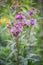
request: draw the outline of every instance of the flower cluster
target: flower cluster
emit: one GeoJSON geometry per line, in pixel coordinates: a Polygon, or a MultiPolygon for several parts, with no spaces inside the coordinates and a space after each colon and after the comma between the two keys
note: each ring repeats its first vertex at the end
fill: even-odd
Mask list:
{"type": "MultiPolygon", "coordinates": [[[[9,28],[12,35],[16,37],[20,34],[18,33],[21,33],[24,27],[27,25],[29,26],[26,19],[24,15],[23,16],[21,12],[19,12],[18,15],[15,16],[15,18],[16,20],[17,18],[16,23],[15,21],[13,26],[10,24],[7,25],[7,28],[9,28]],[[19,20],[18,19],[21,19],[21,21],[19,20]],[[17,20],[18,20],[18,21],[17,22],[17,20]]],[[[30,25],[34,25],[35,23],[34,19],[30,19],[30,23],[29,21],[30,25]]],[[[30,14],[33,14],[31,11],[30,14]]]]}
{"type": "Polygon", "coordinates": [[[22,23],[21,22],[17,22],[13,24],[15,25],[12,26],[9,24],[8,23],[7,28],[9,28],[12,35],[16,37],[20,34],[19,33],[23,32],[22,31],[21,27],[22,29],[22,23]]]}
{"type": "Polygon", "coordinates": [[[17,19],[21,19],[25,18],[20,11],[19,13],[18,11],[18,15],[14,17],[17,19]]]}
{"type": "Polygon", "coordinates": [[[18,22],[20,21],[16,22],[15,21],[14,27],[16,27],[18,29],[22,27],[22,22],[18,22]]]}
{"type": "Polygon", "coordinates": [[[11,29],[10,31],[13,36],[17,37],[19,34],[20,33],[23,31],[20,29],[11,29]]]}

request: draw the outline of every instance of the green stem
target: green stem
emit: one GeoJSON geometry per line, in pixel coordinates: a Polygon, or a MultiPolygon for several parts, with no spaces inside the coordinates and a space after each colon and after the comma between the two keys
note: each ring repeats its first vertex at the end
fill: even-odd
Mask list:
{"type": "Polygon", "coordinates": [[[16,37],[16,41],[17,53],[17,65],[19,65],[19,52],[18,41],[18,36],[16,37]]]}

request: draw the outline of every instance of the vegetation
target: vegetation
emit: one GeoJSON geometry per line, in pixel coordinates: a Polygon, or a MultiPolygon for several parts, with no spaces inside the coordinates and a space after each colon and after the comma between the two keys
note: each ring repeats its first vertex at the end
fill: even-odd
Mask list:
{"type": "MultiPolygon", "coordinates": [[[[42,15],[43,11],[41,14],[40,9],[37,3],[39,2],[36,0],[37,1],[33,0],[25,0],[27,1],[23,0],[0,0],[0,13],[1,11],[0,16],[0,65],[43,65],[43,19],[42,15]]],[[[41,10],[42,12],[42,9],[41,10]]]]}

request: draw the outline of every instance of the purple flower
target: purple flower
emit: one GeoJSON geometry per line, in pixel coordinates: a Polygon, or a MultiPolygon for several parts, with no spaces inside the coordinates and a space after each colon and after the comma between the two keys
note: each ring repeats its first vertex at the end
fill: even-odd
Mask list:
{"type": "Polygon", "coordinates": [[[9,24],[8,23],[7,28],[11,29],[11,24],[9,24]]]}
{"type": "Polygon", "coordinates": [[[23,31],[20,29],[15,29],[17,30],[11,29],[10,31],[13,36],[17,37],[19,34],[20,33],[23,31]]]}
{"type": "Polygon", "coordinates": [[[18,11],[18,15],[14,17],[17,19],[21,19],[25,18],[20,11],[19,13],[18,11]]]}
{"type": "Polygon", "coordinates": [[[25,17],[22,15],[18,15],[14,18],[19,19],[23,19],[25,17]]]}
{"type": "Polygon", "coordinates": [[[11,29],[10,31],[12,35],[16,37],[17,36],[15,31],[13,30],[15,29],[11,29]]]}
{"type": "Polygon", "coordinates": [[[17,22],[16,24],[15,22],[15,26],[14,24],[15,28],[17,28],[17,29],[22,27],[22,22],[17,22]]]}
{"type": "Polygon", "coordinates": [[[14,29],[11,29],[10,32],[13,33],[15,32],[14,29]]]}
{"type": "Polygon", "coordinates": [[[21,28],[20,30],[19,28],[16,32],[17,35],[22,32],[21,28]]]}
{"type": "Polygon", "coordinates": [[[15,31],[17,32],[14,33],[14,35],[16,38],[19,34],[20,33],[23,31],[20,29],[19,29],[15,31]]]}
{"type": "Polygon", "coordinates": [[[19,31],[20,34],[22,31],[22,29],[17,30],[19,31]]]}
{"type": "Polygon", "coordinates": [[[33,19],[30,20],[30,25],[34,25],[35,24],[35,20],[33,19]]]}
{"type": "Polygon", "coordinates": [[[33,11],[29,11],[29,13],[28,11],[29,15],[33,15],[33,11]]]}

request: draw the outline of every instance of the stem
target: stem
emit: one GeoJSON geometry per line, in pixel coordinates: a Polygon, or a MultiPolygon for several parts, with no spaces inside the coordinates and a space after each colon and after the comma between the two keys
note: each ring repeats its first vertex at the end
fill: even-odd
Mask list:
{"type": "Polygon", "coordinates": [[[25,59],[27,54],[26,46],[24,48],[24,52],[23,55],[25,59]]]}
{"type": "Polygon", "coordinates": [[[19,52],[18,41],[18,36],[16,37],[16,41],[17,53],[17,65],[19,65],[19,52]]]}

